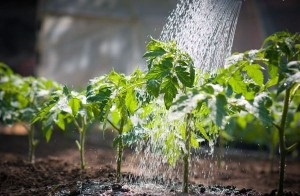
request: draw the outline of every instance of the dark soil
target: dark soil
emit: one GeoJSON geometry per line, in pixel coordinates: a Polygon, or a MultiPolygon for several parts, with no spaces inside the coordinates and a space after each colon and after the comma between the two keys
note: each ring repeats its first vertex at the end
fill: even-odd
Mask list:
{"type": "MultiPolygon", "coordinates": [[[[115,152],[110,146],[110,139],[91,136],[88,139],[86,154],[86,159],[89,166],[83,171],[79,169],[79,154],[75,146],[73,137],[60,134],[54,137],[50,143],[41,142],[38,147],[37,152],[37,158],[35,164],[28,163],[26,159],[27,147],[27,136],[8,135],[0,134],[0,195],[83,195],[180,195],[180,182],[173,182],[171,186],[166,184],[162,185],[159,184],[154,187],[138,185],[136,174],[136,167],[126,160],[132,158],[130,151],[126,152],[123,167],[123,180],[121,184],[115,183],[115,152]]],[[[190,195],[275,195],[278,178],[278,173],[277,164],[275,169],[271,174],[269,171],[269,162],[263,157],[255,157],[244,155],[230,155],[223,159],[220,167],[215,167],[211,169],[210,165],[216,165],[216,160],[211,159],[199,162],[199,166],[210,173],[209,177],[205,176],[203,171],[195,172],[191,178],[190,195]]],[[[300,191],[300,169],[299,160],[288,160],[287,165],[285,184],[286,195],[299,195],[300,191]]]]}

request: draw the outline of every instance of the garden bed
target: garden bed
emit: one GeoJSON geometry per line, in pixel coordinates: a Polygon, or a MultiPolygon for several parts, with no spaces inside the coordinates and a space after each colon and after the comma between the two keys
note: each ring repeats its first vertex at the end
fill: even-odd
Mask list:
{"type": "MultiPolygon", "coordinates": [[[[121,184],[115,183],[115,151],[104,143],[104,139],[99,137],[96,141],[88,140],[86,151],[86,156],[88,165],[85,171],[80,170],[79,159],[79,153],[72,138],[68,139],[62,139],[62,134],[48,143],[41,142],[37,150],[37,159],[34,166],[26,161],[27,136],[3,135],[0,136],[0,179],[1,183],[0,188],[0,195],[87,195],[89,194],[96,195],[175,195],[180,191],[176,187],[177,182],[174,182],[173,186],[162,185],[152,186],[136,186],[137,181],[133,181],[129,183],[126,179],[130,178],[137,172],[129,160],[133,157],[131,151],[126,151],[126,159],[124,163],[123,172],[123,180],[121,184]]],[[[215,163],[215,160],[203,160],[198,164],[205,170],[201,171],[196,171],[191,180],[190,191],[191,195],[205,194],[208,195],[215,193],[221,195],[256,195],[271,194],[277,188],[278,176],[278,166],[273,173],[269,173],[269,162],[261,157],[252,157],[242,152],[238,155],[227,155],[223,160],[222,166],[218,168],[215,163]],[[210,173],[209,177],[205,177],[205,172],[210,173]]],[[[288,161],[285,182],[285,191],[291,195],[299,195],[300,191],[300,176],[299,161],[288,161]]]]}

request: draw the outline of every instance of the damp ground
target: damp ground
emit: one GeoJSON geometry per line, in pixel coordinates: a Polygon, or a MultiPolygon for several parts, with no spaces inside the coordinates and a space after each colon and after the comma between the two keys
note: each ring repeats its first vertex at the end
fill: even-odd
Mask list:
{"type": "MultiPolygon", "coordinates": [[[[162,184],[159,176],[152,176],[152,181],[147,181],[147,183],[140,179],[140,172],[132,161],[134,155],[130,150],[126,150],[123,167],[123,179],[121,183],[115,183],[115,153],[114,149],[110,147],[110,143],[108,138],[97,141],[89,140],[86,149],[87,168],[83,171],[79,169],[79,154],[74,143],[74,138],[61,135],[49,143],[41,142],[37,150],[37,158],[34,166],[26,161],[27,136],[8,135],[0,134],[0,195],[114,195],[180,195],[180,179],[171,179],[166,183],[162,184]],[[155,180],[157,184],[153,183],[155,180]]],[[[277,186],[278,174],[278,169],[275,164],[273,173],[269,171],[269,162],[266,157],[260,156],[253,156],[246,152],[238,151],[223,158],[218,166],[216,159],[199,159],[198,166],[193,173],[191,178],[190,195],[274,195],[277,186]]],[[[285,182],[286,195],[299,195],[300,191],[300,162],[292,159],[287,162],[287,168],[285,182]]]]}

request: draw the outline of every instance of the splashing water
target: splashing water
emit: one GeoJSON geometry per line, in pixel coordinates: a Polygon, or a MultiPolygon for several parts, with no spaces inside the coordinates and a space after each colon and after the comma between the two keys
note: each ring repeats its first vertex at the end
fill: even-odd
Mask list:
{"type": "Polygon", "coordinates": [[[176,8],[169,17],[167,22],[162,31],[160,38],[163,41],[175,40],[180,48],[189,53],[193,59],[196,67],[205,72],[214,72],[219,67],[223,66],[226,58],[230,55],[239,12],[242,2],[239,0],[180,0],[176,8]]]}
{"type": "MultiPolygon", "coordinates": [[[[214,72],[218,68],[224,66],[226,58],[230,55],[237,21],[242,2],[239,0],[180,0],[176,8],[169,17],[167,22],[162,31],[159,39],[163,41],[175,40],[180,48],[187,52],[193,59],[195,66],[204,72],[214,72]]],[[[156,182],[163,182],[169,184],[173,182],[169,179],[181,179],[181,167],[178,167],[180,163],[175,163],[175,167],[170,167],[167,158],[156,152],[164,151],[163,146],[167,139],[174,131],[174,122],[159,122],[159,129],[165,133],[160,133],[160,131],[155,129],[149,130],[155,139],[151,138],[145,143],[136,145],[141,149],[136,148],[137,153],[134,159],[139,160],[138,166],[133,164],[133,171],[138,167],[138,176],[143,176],[148,179],[154,176],[156,182]]],[[[193,155],[191,159],[190,165],[192,177],[200,174],[208,177],[206,179],[213,179],[212,173],[213,165],[210,165],[210,170],[206,171],[207,167],[202,164],[202,159],[212,159],[211,153],[213,153],[214,144],[210,143],[208,149],[202,148],[197,151],[193,151],[193,155]],[[193,169],[198,171],[192,171],[193,169]]],[[[168,115],[175,115],[171,112],[166,112],[161,120],[168,119],[168,115]]],[[[174,139],[170,145],[178,145],[178,140],[174,139]]],[[[181,121],[185,121],[182,117],[181,121]]]]}

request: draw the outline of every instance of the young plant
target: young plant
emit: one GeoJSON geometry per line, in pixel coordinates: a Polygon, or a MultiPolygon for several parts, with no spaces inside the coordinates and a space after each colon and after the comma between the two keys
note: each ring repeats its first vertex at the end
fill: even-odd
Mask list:
{"type": "MultiPolygon", "coordinates": [[[[195,80],[195,69],[191,57],[186,53],[178,49],[175,42],[164,43],[154,39],[152,39],[147,45],[147,51],[143,56],[147,58],[148,64],[148,71],[145,77],[147,81],[146,87],[149,94],[157,98],[162,95],[166,109],[170,108],[176,96],[187,92],[187,88],[192,88],[195,80]]],[[[186,113],[183,124],[179,125],[180,129],[183,130],[181,138],[183,140],[181,152],[183,160],[183,186],[182,191],[186,193],[188,192],[189,161],[192,137],[191,121],[193,117],[193,113],[186,113]]],[[[170,133],[171,138],[175,139],[173,133],[170,133]]],[[[157,115],[157,119],[161,117],[161,115],[157,115]]],[[[166,142],[170,141],[168,138],[166,142]]]]}
{"type": "Polygon", "coordinates": [[[58,90],[53,93],[49,102],[43,105],[44,106],[34,118],[33,123],[37,121],[42,121],[42,127],[48,141],[52,134],[54,125],[57,125],[60,129],[65,130],[67,125],[73,123],[77,129],[79,133],[79,142],[77,139],[76,142],[80,155],[80,168],[85,169],[86,164],[84,155],[85,149],[85,142],[86,132],[89,124],[93,122],[95,118],[94,113],[97,113],[99,111],[91,105],[87,103],[86,100],[85,92],[79,93],[75,91],[71,91],[68,87],[64,86],[62,90],[58,90]]]}
{"type": "Polygon", "coordinates": [[[30,162],[34,164],[35,158],[35,149],[38,143],[34,136],[34,124],[31,124],[32,118],[33,120],[35,114],[39,111],[41,107],[44,103],[49,97],[52,91],[61,87],[58,84],[50,80],[47,80],[43,78],[27,77],[22,77],[18,75],[13,73],[12,70],[5,65],[0,63],[0,73],[1,77],[0,86],[1,87],[0,94],[2,103],[0,107],[0,119],[2,123],[7,124],[20,123],[24,126],[28,133],[28,137],[29,149],[28,157],[30,162]]]}
{"type": "MultiPolygon", "coordinates": [[[[215,74],[210,74],[196,75],[199,79],[198,85],[194,87],[195,72],[191,58],[185,53],[177,49],[175,42],[165,43],[155,40],[151,40],[147,46],[147,51],[145,55],[148,59],[148,67],[149,71],[146,75],[148,92],[156,97],[163,96],[166,108],[170,110],[173,121],[171,121],[171,132],[166,140],[166,149],[170,150],[173,157],[178,158],[178,153],[174,153],[174,149],[181,149],[181,153],[183,160],[183,192],[188,192],[188,171],[190,151],[191,146],[195,148],[199,147],[197,141],[201,141],[201,137],[211,142],[226,128],[226,124],[232,118],[242,113],[250,112],[267,124],[271,124],[272,120],[266,107],[271,100],[267,93],[264,92],[264,77],[262,67],[258,64],[253,62],[253,57],[257,61],[264,61],[263,57],[256,55],[256,51],[251,51],[242,56],[238,56],[238,63],[225,69],[220,70],[215,74]],[[172,145],[172,140],[177,140],[172,145]],[[175,133],[177,128],[179,132],[175,133]]],[[[162,125],[157,125],[158,128],[162,125]]]]}
{"type": "Polygon", "coordinates": [[[266,59],[269,59],[265,63],[268,69],[269,79],[267,87],[275,87],[277,92],[277,96],[283,95],[285,99],[275,99],[274,101],[283,103],[282,114],[281,112],[280,120],[276,119],[274,121],[272,124],[278,129],[279,135],[280,163],[280,169],[278,191],[278,195],[283,195],[283,187],[285,168],[285,164],[286,154],[296,148],[296,143],[287,148],[286,143],[285,136],[287,125],[287,119],[289,110],[293,111],[293,113],[299,112],[300,104],[299,96],[300,94],[300,34],[291,34],[287,32],[279,32],[268,37],[264,42],[262,51],[266,59]]]}
{"type": "Polygon", "coordinates": [[[142,93],[143,93],[141,87],[144,85],[143,74],[140,70],[136,69],[134,73],[129,76],[112,71],[108,74],[91,80],[87,88],[87,101],[90,103],[95,105],[100,111],[97,117],[103,124],[103,129],[105,129],[107,122],[114,129],[118,132],[118,136],[114,139],[113,146],[117,146],[117,173],[116,171],[117,178],[117,182],[120,182],[121,178],[121,168],[124,145],[125,135],[133,129],[131,118],[141,106],[143,102],[144,104],[142,93]]]}
{"type": "Polygon", "coordinates": [[[245,53],[232,56],[230,60],[233,60],[231,66],[227,68],[224,72],[217,77],[217,81],[223,85],[227,83],[232,90],[239,98],[244,98],[244,102],[240,99],[236,103],[242,110],[251,114],[261,121],[265,127],[274,126],[278,131],[279,139],[280,161],[280,171],[278,189],[278,195],[283,195],[283,186],[285,167],[285,162],[286,154],[296,148],[296,143],[287,148],[285,137],[286,130],[291,121],[288,121],[288,113],[290,112],[294,114],[299,112],[300,104],[299,96],[300,80],[300,36],[297,34],[292,34],[285,32],[279,32],[267,38],[264,43],[262,49],[258,50],[253,50],[245,53]],[[266,69],[266,77],[265,79],[263,69],[266,69]]]}

